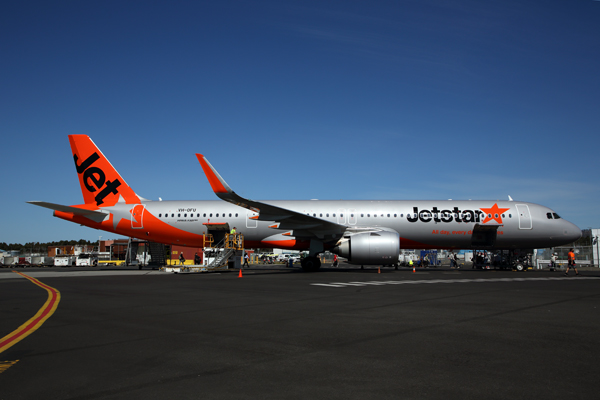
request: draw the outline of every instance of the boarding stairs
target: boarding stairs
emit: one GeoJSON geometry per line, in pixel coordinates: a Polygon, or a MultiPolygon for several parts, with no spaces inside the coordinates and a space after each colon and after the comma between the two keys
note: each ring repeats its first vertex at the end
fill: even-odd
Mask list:
{"type": "Polygon", "coordinates": [[[166,263],[165,249],[165,245],[161,243],[148,242],[148,249],[151,257],[148,265],[155,266],[164,266],[166,263]]]}
{"type": "Polygon", "coordinates": [[[137,256],[139,245],[140,242],[130,237],[128,241],[125,260],[127,266],[132,265],[138,265],[137,256]]]}
{"type": "Polygon", "coordinates": [[[213,251],[218,254],[212,261],[205,265],[173,266],[165,266],[162,270],[166,272],[171,272],[176,273],[183,272],[205,272],[226,269],[229,267],[229,262],[231,257],[236,255],[237,251],[244,251],[244,239],[242,234],[238,233],[234,233],[230,234],[225,234],[225,237],[217,245],[213,245],[214,239],[212,235],[205,235],[205,258],[207,251],[213,251]]]}

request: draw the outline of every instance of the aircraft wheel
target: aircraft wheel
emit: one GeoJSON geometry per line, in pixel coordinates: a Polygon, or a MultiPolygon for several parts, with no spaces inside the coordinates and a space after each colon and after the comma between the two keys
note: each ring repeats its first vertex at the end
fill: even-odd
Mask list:
{"type": "Polygon", "coordinates": [[[320,259],[316,257],[306,257],[301,261],[301,265],[302,269],[306,272],[314,272],[318,271],[321,265],[320,259]]]}

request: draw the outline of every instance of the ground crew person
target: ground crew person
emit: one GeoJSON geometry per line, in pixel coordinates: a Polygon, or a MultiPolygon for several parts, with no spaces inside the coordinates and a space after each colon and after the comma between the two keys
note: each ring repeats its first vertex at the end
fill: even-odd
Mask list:
{"type": "Polygon", "coordinates": [[[229,241],[229,247],[231,248],[235,248],[236,246],[236,227],[233,227],[230,232],[229,241]]]}
{"type": "Polygon", "coordinates": [[[579,275],[579,274],[575,266],[576,265],[575,260],[575,255],[574,250],[572,247],[569,251],[568,256],[568,264],[567,269],[565,273],[565,276],[568,276],[568,271],[569,273],[570,268],[573,268],[575,270],[576,274],[576,276],[579,275]]]}

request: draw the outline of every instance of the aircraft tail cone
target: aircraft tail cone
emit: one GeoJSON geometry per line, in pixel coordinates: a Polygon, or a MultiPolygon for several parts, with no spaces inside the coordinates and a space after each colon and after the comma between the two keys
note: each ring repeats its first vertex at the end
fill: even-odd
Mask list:
{"type": "Polygon", "coordinates": [[[240,268],[238,278],[242,278],[242,271],[240,268]]]}

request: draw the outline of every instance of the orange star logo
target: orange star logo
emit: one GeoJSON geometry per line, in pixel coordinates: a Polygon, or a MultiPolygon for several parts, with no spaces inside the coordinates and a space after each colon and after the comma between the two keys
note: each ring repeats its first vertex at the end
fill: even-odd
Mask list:
{"type": "Polygon", "coordinates": [[[502,224],[502,213],[503,213],[509,210],[511,208],[499,208],[496,202],[491,208],[479,208],[486,214],[486,218],[483,221],[483,223],[486,223],[492,220],[494,220],[500,224],[502,224]]]}

